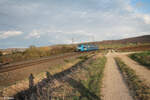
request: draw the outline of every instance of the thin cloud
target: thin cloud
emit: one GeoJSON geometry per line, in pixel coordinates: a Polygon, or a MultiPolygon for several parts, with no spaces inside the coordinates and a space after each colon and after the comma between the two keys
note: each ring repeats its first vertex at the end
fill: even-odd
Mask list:
{"type": "MultiPolygon", "coordinates": [[[[0,30],[11,30],[11,29],[17,30],[21,30],[25,33],[18,38],[8,40],[13,43],[14,46],[17,46],[20,38],[22,40],[21,45],[43,45],[47,44],[49,45],[53,44],[66,43],[70,43],[73,36],[76,42],[92,41],[92,37],[96,37],[94,40],[98,41],[112,39],[117,39],[140,35],[150,34],[150,13],[139,12],[136,7],[131,4],[131,0],[74,0],[61,0],[63,1],[57,0],[37,0],[35,3],[35,0],[25,1],[27,0],[2,0],[6,2],[0,2],[0,20],[1,24],[0,30]],[[13,26],[17,26],[17,29],[15,29],[13,26]]],[[[6,36],[0,35],[0,37],[8,37],[6,36]]],[[[7,45],[7,47],[11,46],[6,44],[8,43],[3,43],[7,45]]],[[[4,42],[1,38],[0,42],[4,42]]]]}
{"type": "Polygon", "coordinates": [[[37,38],[40,38],[40,32],[37,30],[33,30],[29,35],[24,38],[26,39],[35,38],[39,39],[37,38]]]}
{"type": "Polygon", "coordinates": [[[150,15],[144,15],[143,18],[144,16],[144,20],[146,24],[150,24],[150,15]]]}
{"type": "Polygon", "coordinates": [[[1,34],[0,35],[0,39],[4,39],[15,36],[21,35],[23,32],[21,31],[7,31],[3,32],[0,32],[1,34]]]}

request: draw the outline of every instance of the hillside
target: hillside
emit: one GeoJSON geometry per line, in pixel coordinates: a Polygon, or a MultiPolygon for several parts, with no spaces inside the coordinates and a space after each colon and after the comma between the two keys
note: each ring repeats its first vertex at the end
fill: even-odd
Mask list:
{"type": "MultiPolygon", "coordinates": [[[[80,44],[85,44],[89,43],[92,44],[90,43],[95,44],[102,45],[103,44],[107,45],[118,44],[128,44],[132,43],[136,44],[141,43],[150,43],[150,35],[145,35],[141,36],[128,38],[117,40],[106,40],[93,42],[89,42],[79,43],[80,44]]],[[[59,48],[60,49],[64,47],[73,48],[77,45],[78,45],[78,43],[76,44],[60,44],[48,46],[42,46],[42,48],[46,48],[44,47],[48,48],[46,47],[53,49],[58,49],[59,48]]],[[[1,49],[1,51],[23,51],[27,48],[9,48],[7,49],[1,49]]]]}
{"type": "Polygon", "coordinates": [[[99,42],[97,43],[108,44],[118,43],[122,44],[135,43],[150,43],[150,35],[144,35],[142,36],[134,37],[128,38],[117,40],[108,40],[99,42]]]}

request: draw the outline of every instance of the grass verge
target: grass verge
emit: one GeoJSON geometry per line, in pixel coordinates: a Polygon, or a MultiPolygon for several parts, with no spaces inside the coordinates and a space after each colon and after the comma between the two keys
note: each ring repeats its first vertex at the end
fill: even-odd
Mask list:
{"type": "Polygon", "coordinates": [[[150,69],[150,51],[144,51],[146,52],[136,53],[129,55],[130,58],[136,61],[150,69]]]}
{"type": "MultiPolygon", "coordinates": [[[[94,94],[99,97],[101,96],[100,91],[102,83],[103,73],[106,61],[106,58],[105,57],[102,57],[98,58],[91,62],[86,69],[86,73],[87,71],[86,75],[86,79],[81,81],[82,84],[89,90],[94,94]]],[[[89,100],[88,98],[84,100],[89,100]]]]}
{"type": "Polygon", "coordinates": [[[134,70],[130,68],[125,64],[124,63],[120,58],[115,58],[115,60],[120,70],[128,85],[130,90],[131,90],[134,98],[140,100],[150,100],[150,88],[149,86],[145,84],[145,82],[140,79],[139,78],[136,74],[134,70]]]}

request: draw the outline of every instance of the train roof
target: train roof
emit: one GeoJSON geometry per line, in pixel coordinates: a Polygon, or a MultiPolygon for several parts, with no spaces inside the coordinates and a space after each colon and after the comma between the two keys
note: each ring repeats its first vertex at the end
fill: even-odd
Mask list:
{"type": "Polygon", "coordinates": [[[77,46],[97,46],[99,45],[91,44],[80,44],[77,46]]]}

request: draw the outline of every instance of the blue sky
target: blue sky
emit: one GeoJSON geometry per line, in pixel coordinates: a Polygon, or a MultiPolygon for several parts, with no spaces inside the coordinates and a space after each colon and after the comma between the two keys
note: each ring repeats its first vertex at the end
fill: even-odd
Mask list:
{"type": "Polygon", "coordinates": [[[150,0],[131,0],[131,4],[134,8],[135,6],[135,9],[142,13],[150,13],[150,0]]]}
{"type": "Polygon", "coordinates": [[[27,47],[31,45],[41,46],[66,43],[67,44],[71,43],[72,37],[76,43],[82,42],[93,41],[93,37],[95,41],[126,38],[129,37],[144,35],[150,35],[150,0],[0,0],[0,48],[24,47],[27,47]]]}

